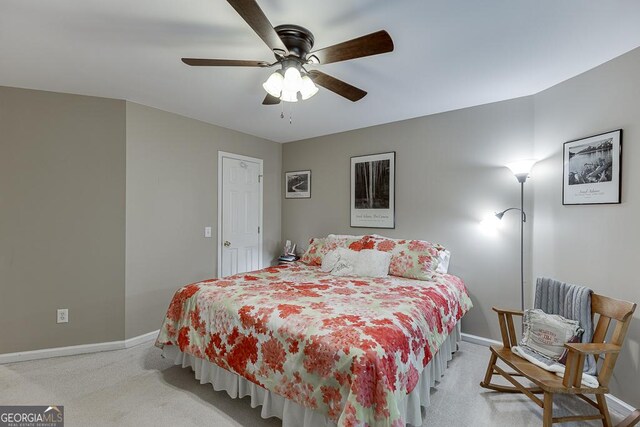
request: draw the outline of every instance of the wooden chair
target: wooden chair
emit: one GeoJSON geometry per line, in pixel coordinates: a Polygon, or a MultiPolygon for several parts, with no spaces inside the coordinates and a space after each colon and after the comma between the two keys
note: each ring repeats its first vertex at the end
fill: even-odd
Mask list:
{"type": "Polygon", "coordinates": [[[513,353],[510,347],[518,345],[513,316],[523,316],[523,311],[494,309],[497,313],[501,331],[503,345],[491,345],[491,356],[484,380],[479,384],[483,387],[501,392],[512,392],[523,393],[543,409],[543,427],[549,427],[554,423],[600,419],[605,427],[612,426],[605,395],[609,390],[608,385],[619,353],[623,344],[636,304],[611,298],[593,293],[592,298],[592,316],[597,315],[592,343],[582,343],[564,344],[569,351],[565,373],[562,377],[538,367],[513,353]],[[598,409],[599,414],[578,416],[553,417],[553,394],[573,394],[598,409]],[[598,364],[598,377],[599,387],[593,388],[583,386],[581,382],[585,358],[589,354],[593,354],[598,364]],[[513,387],[491,383],[494,374],[500,375],[511,383],[513,387]],[[535,385],[527,388],[516,380],[514,376],[524,377],[535,385]],[[611,323],[615,324],[610,342],[604,343],[611,323]],[[508,372],[496,364],[499,359],[515,372],[508,372]],[[595,401],[585,395],[592,394],[596,397],[595,401]],[[534,394],[544,393],[542,399],[534,394]]]}

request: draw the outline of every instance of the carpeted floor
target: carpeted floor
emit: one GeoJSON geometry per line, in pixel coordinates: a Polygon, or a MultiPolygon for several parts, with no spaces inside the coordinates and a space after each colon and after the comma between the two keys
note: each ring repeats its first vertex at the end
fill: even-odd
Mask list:
{"type": "MultiPolygon", "coordinates": [[[[160,356],[160,350],[147,343],[131,349],[10,364],[0,366],[0,404],[64,405],[66,426],[241,426],[280,426],[281,422],[275,418],[265,420],[260,417],[260,408],[250,408],[249,399],[232,399],[224,392],[215,392],[210,384],[201,385],[195,380],[191,370],[175,366],[160,356]]],[[[442,382],[432,392],[432,405],[427,409],[426,426],[542,426],[541,410],[524,396],[515,394],[500,394],[481,389],[478,384],[484,374],[489,355],[487,348],[463,342],[449,365],[442,382]]],[[[556,399],[556,415],[575,412],[576,407],[594,410],[579,400],[573,407],[572,401],[556,399]]],[[[617,414],[612,413],[615,423],[622,418],[617,414]]],[[[599,426],[599,422],[580,424],[599,426]]]]}

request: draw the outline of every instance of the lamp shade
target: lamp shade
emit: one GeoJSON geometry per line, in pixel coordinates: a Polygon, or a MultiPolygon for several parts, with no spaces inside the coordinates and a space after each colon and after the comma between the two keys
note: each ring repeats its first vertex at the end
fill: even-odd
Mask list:
{"type": "Polygon", "coordinates": [[[536,161],[535,159],[525,159],[509,163],[506,165],[512,172],[516,176],[525,174],[528,175],[536,161]]]}
{"type": "Polygon", "coordinates": [[[264,84],[263,82],[263,87],[267,93],[274,97],[279,98],[283,88],[284,78],[280,72],[277,71],[270,75],[270,76],[264,84]]]}
{"type": "Polygon", "coordinates": [[[302,83],[301,75],[298,69],[292,66],[286,69],[284,76],[284,83],[283,88],[284,90],[296,92],[300,90],[302,83]]]}
{"type": "Polygon", "coordinates": [[[302,84],[300,90],[301,96],[303,100],[309,99],[317,93],[319,89],[317,87],[313,82],[309,76],[305,75],[302,79],[302,84]]]}

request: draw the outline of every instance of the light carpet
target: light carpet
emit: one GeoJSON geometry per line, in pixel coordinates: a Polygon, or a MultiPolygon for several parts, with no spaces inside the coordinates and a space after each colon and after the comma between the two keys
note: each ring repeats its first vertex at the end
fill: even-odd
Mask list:
{"type": "MultiPolygon", "coordinates": [[[[251,408],[249,398],[232,399],[223,391],[215,392],[210,384],[199,385],[191,370],[172,365],[170,361],[161,358],[160,350],[147,343],[130,349],[17,363],[0,366],[0,405],[64,405],[66,426],[231,426],[280,426],[281,422],[277,418],[265,419],[260,418],[260,408],[251,408]]],[[[478,385],[484,375],[489,356],[489,349],[462,341],[442,381],[431,392],[431,405],[426,412],[425,426],[542,426],[542,411],[524,396],[516,394],[501,394],[482,389],[478,385]]],[[[576,399],[563,399],[561,395],[554,403],[555,416],[578,413],[583,410],[593,412],[594,408],[576,399]]],[[[612,412],[615,423],[623,417],[612,412]]],[[[600,422],[579,424],[599,426],[600,422]]]]}

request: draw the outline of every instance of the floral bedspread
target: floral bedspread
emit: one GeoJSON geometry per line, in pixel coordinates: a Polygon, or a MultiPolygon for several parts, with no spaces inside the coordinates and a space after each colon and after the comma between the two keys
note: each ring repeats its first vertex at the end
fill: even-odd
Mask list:
{"type": "Polygon", "coordinates": [[[298,263],[187,285],[177,291],[171,302],[155,346],[176,345],[183,352],[214,363],[286,398],[325,414],[340,426],[405,426],[396,402],[414,389],[422,371],[459,320],[472,306],[464,282],[453,275],[437,274],[432,282],[407,279],[390,276],[383,278],[337,277],[321,272],[318,267],[298,263]]]}

